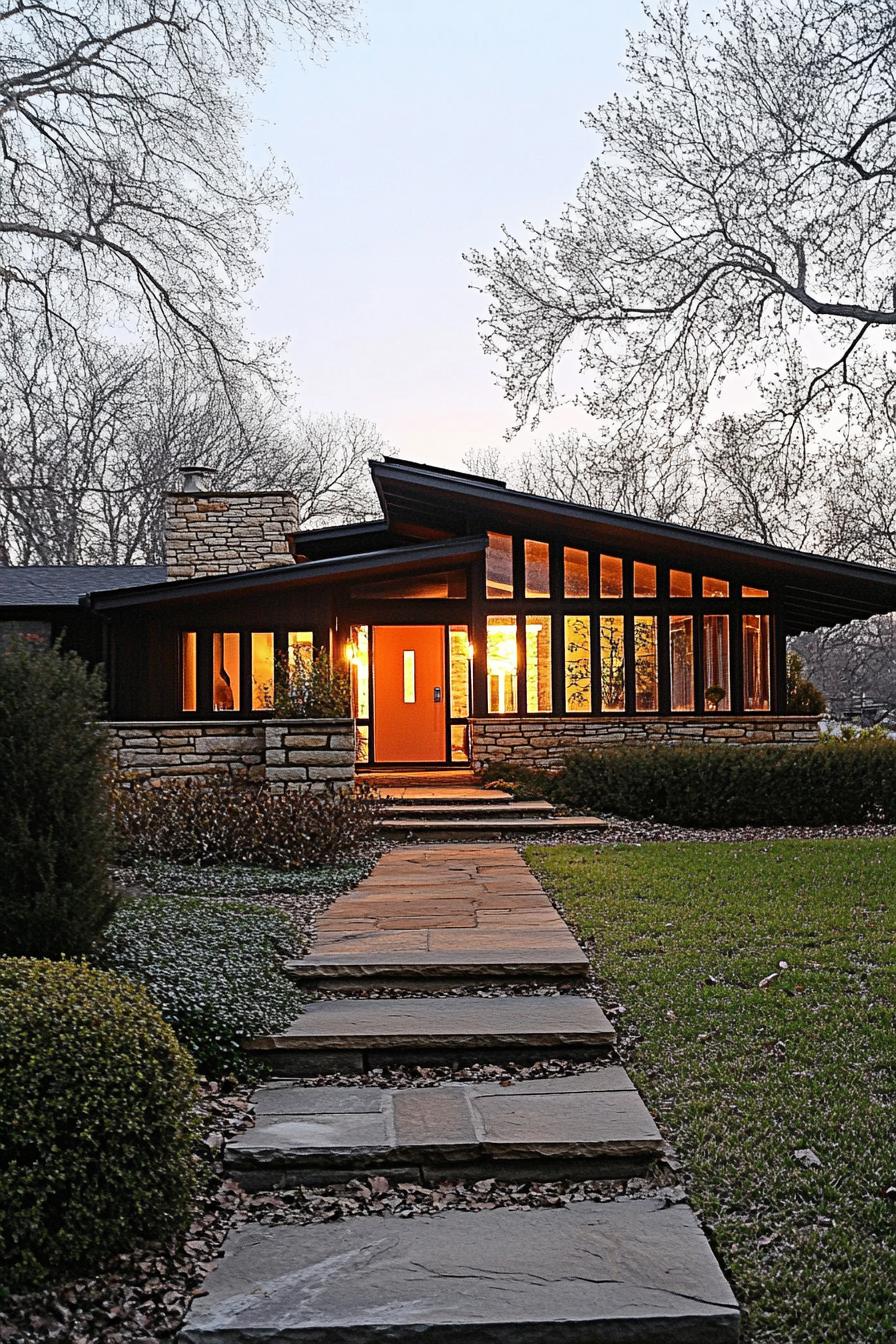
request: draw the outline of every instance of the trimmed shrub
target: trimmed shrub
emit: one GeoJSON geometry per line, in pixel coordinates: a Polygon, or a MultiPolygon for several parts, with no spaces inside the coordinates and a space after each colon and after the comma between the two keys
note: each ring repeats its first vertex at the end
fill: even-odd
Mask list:
{"type": "Polygon", "coordinates": [[[83,954],[114,912],[115,897],[108,875],[112,836],[106,778],[108,759],[105,729],[98,721],[102,714],[102,680],[75,655],[16,639],[0,657],[0,872],[3,876],[0,903],[0,954],[52,957],[83,954]]]}
{"type": "Polygon", "coordinates": [[[81,963],[0,959],[0,1280],[8,1290],[21,1290],[69,1273],[94,1269],[108,1255],[129,1249],[140,1239],[153,1239],[177,1232],[188,1220],[195,1178],[195,1081],[192,1063],[142,989],[81,963]]]}
{"type": "Polygon", "coordinates": [[[282,1028],[302,1010],[297,986],[282,971],[282,959],[296,939],[289,918],[278,910],[255,903],[210,898],[154,895],[129,901],[120,908],[95,953],[97,961],[133,981],[144,985],[160,1012],[190,1052],[201,1071],[213,1077],[245,1073],[248,1064],[239,1047],[243,1038],[282,1028]]]}
{"type": "Polygon", "coordinates": [[[263,787],[238,787],[225,783],[207,786],[187,783],[150,788],[118,789],[113,800],[120,861],[161,860],[174,863],[224,864],[235,863],[271,867],[299,868],[332,863],[352,856],[375,832],[383,808],[370,790],[360,787],[353,792],[272,794],[263,787]]]}
{"type": "MultiPolygon", "coordinates": [[[[875,822],[896,823],[896,741],[865,740],[845,743],[833,740],[807,746],[689,746],[675,747],[623,746],[569,753],[563,768],[552,776],[540,776],[545,795],[553,801],[581,810],[694,826],[784,825],[813,826],[875,822]]],[[[526,777],[517,767],[512,773],[517,781],[526,777]]]]}
{"type": "Polygon", "coordinates": [[[787,713],[792,714],[820,715],[826,712],[827,704],[824,694],[805,674],[805,662],[796,651],[790,651],[787,655],[787,713]]]}

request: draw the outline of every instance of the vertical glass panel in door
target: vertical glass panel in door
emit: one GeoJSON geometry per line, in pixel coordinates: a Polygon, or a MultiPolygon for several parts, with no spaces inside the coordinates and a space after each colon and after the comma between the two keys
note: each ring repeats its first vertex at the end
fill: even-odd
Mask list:
{"type": "Polygon", "coordinates": [[[181,636],[181,664],[182,708],[183,712],[194,712],[197,708],[197,635],[195,631],[184,631],[181,636]]]}

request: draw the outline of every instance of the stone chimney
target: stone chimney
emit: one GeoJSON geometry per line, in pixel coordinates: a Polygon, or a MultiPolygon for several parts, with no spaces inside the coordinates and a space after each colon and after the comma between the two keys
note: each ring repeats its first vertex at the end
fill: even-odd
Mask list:
{"type": "Polygon", "coordinates": [[[288,491],[215,492],[211,487],[215,472],[202,466],[181,466],[182,488],[165,496],[165,548],[168,580],[173,580],[231,573],[288,564],[292,559],[287,536],[299,529],[298,500],[288,491]]]}

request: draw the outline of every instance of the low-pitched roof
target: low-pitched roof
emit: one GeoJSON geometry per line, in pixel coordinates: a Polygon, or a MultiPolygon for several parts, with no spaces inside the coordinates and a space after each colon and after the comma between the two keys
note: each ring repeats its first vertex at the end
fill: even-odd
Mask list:
{"type": "Polygon", "coordinates": [[[448,540],[351,555],[331,557],[246,571],[159,583],[137,591],[123,590],[91,593],[86,600],[93,609],[104,610],[150,604],[168,604],[192,600],[196,597],[233,592],[246,593],[307,586],[359,577],[369,578],[407,571],[427,572],[482,555],[487,545],[487,537],[482,535],[456,537],[448,540]]]}
{"type": "Polygon", "coordinates": [[[753,578],[774,584],[782,594],[786,633],[794,634],[896,610],[896,570],[822,556],[685,526],[557,500],[508,489],[504,482],[396,459],[371,462],[371,472],[386,520],[396,533],[406,524],[439,526],[449,532],[464,530],[524,531],[534,539],[552,537],[576,544],[623,552],[649,561],[660,558],[681,568],[726,573],[749,583],[753,578]]]}
{"type": "Polygon", "coordinates": [[[112,589],[136,588],[164,581],[167,572],[165,565],[65,565],[43,566],[0,566],[0,607],[34,606],[77,606],[83,596],[89,593],[112,589]]]}

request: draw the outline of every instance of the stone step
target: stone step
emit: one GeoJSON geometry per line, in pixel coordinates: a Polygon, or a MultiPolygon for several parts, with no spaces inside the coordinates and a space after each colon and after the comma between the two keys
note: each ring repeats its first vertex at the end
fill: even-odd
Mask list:
{"type": "Polygon", "coordinates": [[[387,819],[381,823],[382,829],[390,833],[400,833],[407,837],[416,837],[428,840],[454,840],[475,839],[486,841],[512,834],[521,834],[562,831],[574,832],[584,830],[605,829],[608,824],[605,820],[588,816],[563,816],[547,818],[537,817],[530,819],[521,818],[471,819],[445,820],[425,819],[410,821],[387,819]]]}
{"type": "Polygon", "coordinates": [[[387,1171],[393,1180],[427,1183],[456,1177],[552,1180],[564,1178],[592,1179],[642,1173],[663,1149],[663,1139],[624,1069],[617,1065],[607,1066],[571,1076],[514,1082],[448,1083],[429,1088],[311,1087],[281,1079],[261,1086],[254,1095],[255,1125],[228,1143],[224,1161],[231,1175],[252,1190],[352,1180],[372,1171],[387,1171]]]}
{"type": "Polygon", "coordinates": [[[553,805],[545,801],[525,801],[517,803],[500,803],[491,805],[485,810],[481,804],[446,804],[441,802],[424,804],[399,802],[388,803],[384,809],[384,816],[389,819],[426,820],[431,819],[484,820],[490,824],[510,819],[523,819],[550,816],[554,811],[553,805]]]}
{"type": "Polygon", "coordinates": [[[349,1218],[336,1223],[263,1225],[245,1223],[227,1235],[223,1257],[206,1281],[207,1294],[194,1300],[179,1338],[181,1344],[243,1344],[263,1340],[285,1344],[379,1344],[384,1340],[463,1344],[680,1344],[733,1344],[739,1333],[739,1314],[734,1296],[691,1209],[653,1198],[595,1203],[586,1201],[558,1209],[455,1211],[430,1216],[349,1218]]]}
{"type": "Polygon", "coordinates": [[[509,792],[474,787],[457,790],[403,787],[405,788],[387,789],[377,788],[376,793],[381,800],[391,805],[403,804],[418,807],[443,806],[484,807],[503,806],[516,802],[509,792]]]}
{"type": "Polygon", "coordinates": [[[379,984],[400,987],[440,988],[516,982],[550,985],[585,979],[590,967],[586,955],[570,940],[570,947],[552,948],[491,947],[487,950],[353,952],[311,953],[302,959],[286,962],[285,969],[289,975],[304,982],[341,990],[369,988],[379,984]]]}
{"type": "Polygon", "coordinates": [[[523,1062],[547,1058],[594,1058],[608,1051],[615,1042],[615,1031],[593,999],[569,994],[484,997],[472,996],[318,1001],[307,1005],[302,1015],[283,1032],[247,1040],[243,1047],[280,1076],[305,1076],[327,1072],[354,1073],[390,1063],[447,1064],[511,1060],[523,1062]]]}

